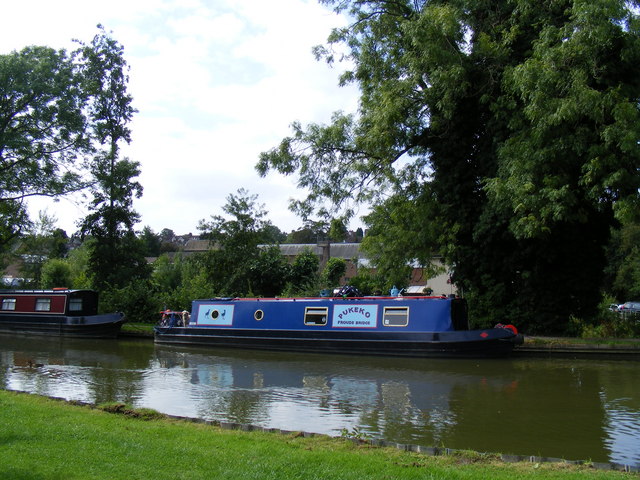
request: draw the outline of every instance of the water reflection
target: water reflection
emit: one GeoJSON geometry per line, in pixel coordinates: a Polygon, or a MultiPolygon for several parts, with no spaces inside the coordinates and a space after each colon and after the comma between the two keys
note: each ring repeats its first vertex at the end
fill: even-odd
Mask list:
{"type": "Polygon", "coordinates": [[[101,340],[53,339],[22,337],[10,338],[0,335],[0,380],[7,389],[23,390],[43,395],[54,396],[98,403],[106,402],[116,398],[132,403],[140,394],[141,380],[149,364],[149,360],[153,354],[153,346],[145,342],[112,342],[101,340]]]}
{"type": "MultiPolygon", "coordinates": [[[[227,420],[291,429],[301,429],[336,434],[343,428],[350,430],[354,428],[376,437],[390,438],[402,442],[441,444],[455,431],[460,413],[451,403],[459,404],[456,392],[464,392],[476,384],[495,391],[513,388],[513,381],[500,371],[504,364],[486,363],[487,367],[499,367],[490,379],[486,372],[469,370],[457,362],[443,361],[419,361],[338,356],[286,354],[240,351],[217,351],[215,355],[201,351],[181,350],[171,347],[156,347],[156,360],[163,369],[177,370],[175,375],[191,385],[191,400],[183,406],[170,405],[170,391],[148,400],[164,412],[171,409],[182,415],[195,404],[198,416],[210,419],[227,420]]],[[[157,374],[166,375],[160,368],[157,374]]],[[[147,378],[155,384],[157,379],[147,378]]]]}
{"type": "Polygon", "coordinates": [[[148,341],[121,341],[18,338],[0,337],[0,383],[6,388],[99,403],[118,400],[171,414],[338,435],[344,429],[398,442],[530,455],[536,455],[640,465],[640,383],[638,363],[622,361],[518,359],[504,360],[421,360],[228,350],[206,350],[154,345],[148,341]]]}

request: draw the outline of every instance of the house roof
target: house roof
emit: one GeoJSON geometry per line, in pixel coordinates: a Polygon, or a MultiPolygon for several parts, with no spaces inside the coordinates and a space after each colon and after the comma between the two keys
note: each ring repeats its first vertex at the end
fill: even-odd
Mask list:
{"type": "MultiPolygon", "coordinates": [[[[360,243],[329,243],[330,257],[336,257],[348,260],[356,258],[363,258],[364,256],[360,251],[360,243]]],[[[293,257],[298,255],[306,249],[310,249],[315,255],[322,256],[324,247],[316,244],[280,244],[279,247],[281,252],[284,256],[293,257]]],[[[211,247],[209,240],[194,240],[188,241],[185,245],[184,252],[200,252],[209,250],[211,247]]],[[[259,245],[263,248],[269,245],[259,245]]]]}
{"type": "MultiPolygon", "coordinates": [[[[346,260],[350,260],[356,258],[363,258],[364,256],[360,251],[360,243],[329,243],[330,257],[337,258],[342,258],[346,260]]],[[[291,257],[297,256],[306,249],[310,249],[315,255],[322,256],[324,247],[316,244],[281,244],[279,247],[281,252],[284,256],[291,257]]]]}
{"type": "Polygon", "coordinates": [[[210,249],[210,240],[193,239],[189,239],[185,244],[182,251],[189,252],[193,252],[206,251],[210,249]]]}

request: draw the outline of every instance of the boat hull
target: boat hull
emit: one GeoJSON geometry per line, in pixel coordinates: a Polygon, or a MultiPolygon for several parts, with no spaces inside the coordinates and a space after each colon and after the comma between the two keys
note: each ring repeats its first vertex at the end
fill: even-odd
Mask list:
{"type": "Polygon", "coordinates": [[[214,347],[369,355],[420,357],[472,356],[477,357],[508,355],[521,338],[514,331],[504,328],[469,330],[466,315],[466,305],[463,300],[440,297],[427,298],[405,297],[362,297],[356,298],[236,299],[222,298],[193,301],[191,315],[184,312],[164,312],[164,322],[155,327],[155,342],[163,344],[190,345],[214,347]]]}
{"type": "Polygon", "coordinates": [[[220,329],[173,327],[169,328],[155,327],[155,342],[163,344],[192,345],[210,347],[236,348],[323,353],[394,356],[409,357],[492,357],[508,355],[521,340],[521,335],[514,336],[509,332],[486,330],[477,330],[454,332],[410,333],[348,332],[315,332],[220,329]]]}
{"type": "Polygon", "coordinates": [[[11,334],[24,334],[50,336],[58,336],[84,338],[116,338],[125,320],[124,313],[110,313],[99,315],[81,316],[53,315],[5,314],[0,317],[0,333],[11,334]]]}

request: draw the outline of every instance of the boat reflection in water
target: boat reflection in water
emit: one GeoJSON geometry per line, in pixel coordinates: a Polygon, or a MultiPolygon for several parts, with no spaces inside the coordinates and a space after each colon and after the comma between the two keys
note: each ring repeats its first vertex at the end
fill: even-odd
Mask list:
{"type": "Polygon", "coordinates": [[[153,355],[153,347],[149,342],[95,339],[57,338],[0,335],[0,386],[6,389],[25,391],[42,395],[76,400],[99,404],[116,400],[134,404],[144,393],[140,390],[145,387],[143,379],[153,355]]]}
{"type": "MultiPolygon", "coordinates": [[[[407,364],[432,362],[410,362],[406,360],[300,354],[275,354],[267,352],[231,351],[216,351],[216,355],[202,354],[161,347],[156,349],[157,359],[164,368],[177,370],[191,386],[194,401],[199,403],[197,417],[263,425],[292,430],[303,430],[337,435],[344,429],[349,430],[357,429],[372,436],[387,438],[390,433],[396,441],[415,441],[419,437],[430,444],[439,444],[442,440],[438,432],[445,432],[447,425],[455,425],[456,413],[450,405],[454,389],[463,390],[474,384],[497,390],[515,388],[516,383],[506,377],[489,379],[481,374],[471,374],[464,371],[407,368],[407,364]],[[425,425],[429,426],[430,436],[424,439],[425,425]]],[[[437,362],[441,367],[445,362],[437,362]]]]}
{"type": "Polygon", "coordinates": [[[280,353],[243,350],[208,350],[186,347],[154,345],[147,341],[51,340],[0,336],[0,385],[5,388],[92,402],[120,401],[155,409],[169,414],[336,435],[361,433],[369,437],[405,443],[494,452],[604,461],[640,466],[640,379],[636,361],[538,359],[460,360],[387,358],[321,354],[280,353]]]}

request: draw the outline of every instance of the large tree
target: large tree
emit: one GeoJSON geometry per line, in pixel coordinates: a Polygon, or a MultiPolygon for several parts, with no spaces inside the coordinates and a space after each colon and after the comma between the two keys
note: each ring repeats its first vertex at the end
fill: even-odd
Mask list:
{"type": "Polygon", "coordinates": [[[222,208],[226,216],[212,215],[210,221],[201,220],[198,227],[203,237],[209,239],[212,249],[207,252],[205,261],[208,267],[209,280],[217,294],[242,296],[247,294],[264,295],[275,295],[271,290],[275,285],[268,285],[273,277],[280,275],[278,282],[286,281],[282,274],[285,269],[273,250],[261,251],[259,244],[273,245],[279,241],[280,233],[266,218],[267,212],[262,204],[257,203],[258,197],[241,188],[235,194],[227,195],[227,202],[222,208]],[[276,269],[277,274],[269,270],[276,269]]]}
{"type": "Polygon", "coordinates": [[[638,148],[640,83],[640,42],[637,3],[619,0],[560,1],[502,0],[321,0],[352,19],[350,26],[332,32],[327,46],[316,49],[317,56],[333,63],[340,51],[352,67],[342,75],[342,83],[357,83],[361,92],[358,114],[335,113],[330,126],[293,124],[294,134],[259,159],[258,170],[265,175],[271,168],[285,174],[298,173],[299,185],[310,190],[310,196],[296,204],[300,213],[309,214],[313,205],[350,205],[350,200],[373,202],[370,229],[378,241],[370,240],[380,257],[387,255],[399,262],[424,259],[439,250],[454,267],[454,281],[471,297],[476,317],[485,321],[506,320],[519,323],[529,331],[561,331],[570,315],[589,316],[598,302],[604,262],[603,248],[617,219],[638,206],[640,153],[638,148]]]}
{"type": "Polygon", "coordinates": [[[89,207],[90,212],[80,224],[82,232],[91,238],[90,259],[89,263],[95,286],[101,288],[108,285],[121,287],[133,279],[148,276],[149,272],[144,257],[144,248],[134,233],[134,226],[139,220],[139,214],[133,210],[133,199],[142,196],[142,185],[133,179],[140,174],[139,163],[120,156],[121,143],[130,143],[131,135],[129,124],[136,110],[132,107],[132,98],[127,90],[128,78],[128,66],[125,60],[123,47],[100,27],[100,33],[95,36],[90,44],[82,44],[76,52],[81,68],[85,90],[89,94],[88,115],[91,121],[92,139],[96,145],[96,150],[90,165],[93,182],[91,189],[92,198],[89,207]]]}
{"type": "Polygon", "coordinates": [[[25,200],[33,196],[57,197],[82,188],[86,185],[79,174],[83,161],[92,148],[86,132],[86,118],[84,112],[87,97],[74,59],[66,51],[34,46],[0,56],[0,254],[6,248],[8,243],[30,225],[25,200]]]}

